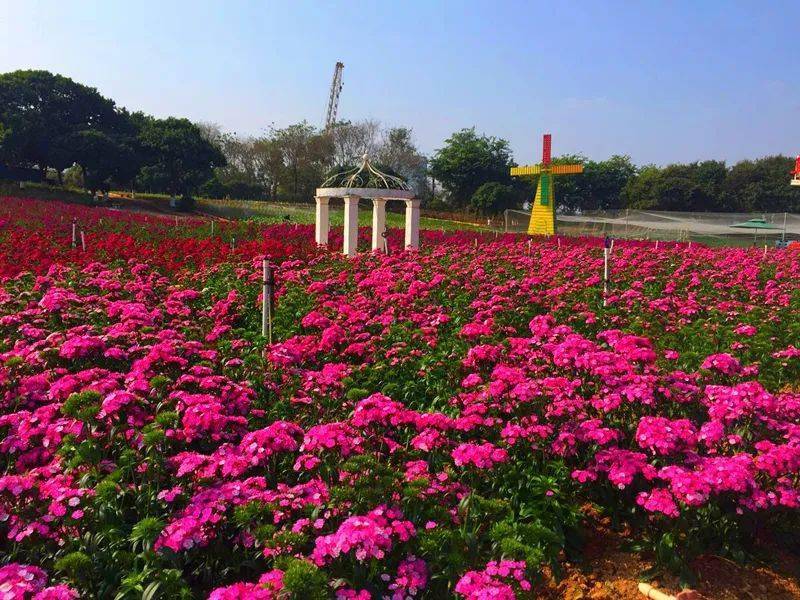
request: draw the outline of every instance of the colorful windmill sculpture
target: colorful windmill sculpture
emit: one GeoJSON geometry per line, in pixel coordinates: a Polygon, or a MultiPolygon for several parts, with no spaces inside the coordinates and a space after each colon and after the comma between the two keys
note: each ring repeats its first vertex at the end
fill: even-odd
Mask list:
{"type": "Polygon", "coordinates": [[[519,176],[540,175],[535,196],[532,206],[531,215],[528,230],[528,235],[553,235],[555,231],[555,202],[552,177],[556,175],[583,173],[583,165],[577,164],[551,164],[551,134],[543,134],[543,146],[542,163],[535,165],[513,167],[509,173],[513,176],[519,176]]]}

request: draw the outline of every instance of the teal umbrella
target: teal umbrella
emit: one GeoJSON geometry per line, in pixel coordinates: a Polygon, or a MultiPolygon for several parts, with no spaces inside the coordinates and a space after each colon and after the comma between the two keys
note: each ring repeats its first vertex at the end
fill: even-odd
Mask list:
{"type": "Polygon", "coordinates": [[[778,227],[762,218],[755,218],[744,222],[732,225],[730,227],[737,228],[749,229],[764,230],[768,230],[779,229],[778,227]]]}
{"type": "Polygon", "coordinates": [[[737,224],[731,225],[732,228],[749,229],[754,230],[754,239],[755,241],[759,231],[763,232],[766,236],[766,232],[773,230],[779,230],[780,228],[771,223],[767,222],[765,218],[754,218],[737,224]]]}

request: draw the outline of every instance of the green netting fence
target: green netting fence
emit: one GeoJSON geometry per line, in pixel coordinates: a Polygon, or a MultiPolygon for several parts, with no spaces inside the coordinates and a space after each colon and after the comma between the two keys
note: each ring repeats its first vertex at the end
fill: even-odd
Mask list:
{"type": "MultiPolygon", "coordinates": [[[[685,241],[693,241],[714,245],[772,245],[779,240],[800,240],[800,215],[789,213],[711,213],[655,211],[632,209],[616,209],[618,210],[585,211],[574,214],[557,214],[556,218],[558,234],[574,236],[608,236],[619,238],[685,241]],[[764,220],[766,227],[751,228],[733,227],[754,219],[764,220]]],[[[509,232],[527,232],[530,215],[529,211],[507,210],[504,214],[504,231],[509,232]]]]}

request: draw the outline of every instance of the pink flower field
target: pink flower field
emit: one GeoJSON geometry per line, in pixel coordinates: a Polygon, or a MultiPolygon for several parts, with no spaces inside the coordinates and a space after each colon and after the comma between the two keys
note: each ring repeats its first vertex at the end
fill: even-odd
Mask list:
{"type": "Polygon", "coordinates": [[[0,224],[0,245],[27,259],[3,262],[0,311],[0,599],[112,598],[491,599],[534,598],[544,570],[557,573],[563,561],[579,559],[590,512],[632,531],[639,551],[690,582],[692,558],[707,552],[745,561],[765,534],[789,548],[800,532],[800,261],[794,250],[727,249],[617,241],[612,252],[611,291],[603,307],[602,241],[423,232],[421,252],[360,253],[354,260],[313,247],[313,226],[235,224],[242,245],[209,236],[207,221],[187,221],[175,229],[168,218],[105,215],[101,226],[86,208],[50,203],[49,224],[7,219],[0,224]],[[260,261],[266,253],[277,265],[277,311],[272,345],[260,335],[260,261]],[[102,253],[62,250],[73,215],[90,225],[102,253]],[[127,240],[118,254],[105,235],[127,240]],[[193,260],[183,260],[175,248],[194,248],[193,260]],[[40,239],[52,240],[54,251],[42,252],[40,239]]]}

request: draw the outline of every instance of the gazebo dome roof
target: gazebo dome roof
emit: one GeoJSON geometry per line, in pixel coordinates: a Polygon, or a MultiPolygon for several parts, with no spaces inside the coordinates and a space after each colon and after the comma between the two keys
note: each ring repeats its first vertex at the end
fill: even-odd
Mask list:
{"type": "Polygon", "coordinates": [[[335,173],[326,179],[317,190],[317,196],[323,196],[338,197],[350,195],[368,198],[409,199],[415,197],[415,193],[403,178],[383,172],[370,163],[368,155],[364,154],[360,166],[344,169],[335,173]]]}

